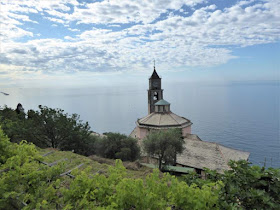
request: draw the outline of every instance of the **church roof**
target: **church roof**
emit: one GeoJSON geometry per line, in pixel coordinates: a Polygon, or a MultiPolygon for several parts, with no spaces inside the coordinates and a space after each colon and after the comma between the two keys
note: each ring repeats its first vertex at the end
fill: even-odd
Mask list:
{"type": "Polygon", "coordinates": [[[199,139],[195,139],[187,137],[188,138],[184,138],[185,142],[184,146],[185,148],[182,154],[177,155],[177,163],[185,166],[197,168],[199,169],[208,168],[212,170],[217,170],[217,172],[221,173],[225,170],[230,169],[228,165],[229,160],[236,160],[234,161],[243,160],[247,160],[249,157],[249,152],[242,151],[223,146],[217,143],[203,141],[199,139]]]}
{"type": "Polygon", "coordinates": [[[137,121],[137,124],[141,127],[146,127],[161,128],[174,127],[178,127],[183,128],[181,127],[186,127],[192,124],[191,121],[183,117],[181,117],[171,112],[165,113],[160,113],[154,112],[142,118],[137,121]]]}
{"type": "Polygon", "coordinates": [[[163,99],[159,100],[159,101],[154,104],[156,105],[170,105],[170,103],[163,99]]]}
{"type": "Polygon", "coordinates": [[[154,70],[150,78],[151,79],[160,79],[160,78],[155,69],[154,67],[154,70]]]}

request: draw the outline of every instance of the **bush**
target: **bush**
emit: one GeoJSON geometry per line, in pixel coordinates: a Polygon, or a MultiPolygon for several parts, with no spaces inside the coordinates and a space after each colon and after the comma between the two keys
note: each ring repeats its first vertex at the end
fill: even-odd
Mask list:
{"type": "Polygon", "coordinates": [[[220,180],[224,183],[224,187],[221,190],[219,197],[220,206],[224,209],[228,209],[233,207],[233,206],[244,209],[280,209],[280,169],[276,169],[272,168],[265,169],[264,167],[255,166],[251,166],[247,161],[242,160],[237,162],[232,161],[231,160],[229,164],[232,170],[225,171],[224,174],[219,174],[215,171],[210,170],[206,169],[207,180],[202,180],[197,177],[197,175],[192,174],[185,176],[185,179],[188,184],[195,184],[201,187],[208,183],[215,182],[220,180]]]}
{"type": "Polygon", "coordinates": [[[89,177],[86,171],[81,172],[71,184],[69,188],[62,192],[65,197],[66,209],[95,209],[98,207],[101,209],[218,209],[218,194],[222,185],[221,182],[206,185],[200,190],[196,185],[188,186],[186,183],[178,181],[175,177],[168,174],[161,174],[158,170],[154,170],[154,172],[146,177],[145,180],[139,179],[128,178],[126,170],[120,160],[116,160],[116,166],[110,168],[108,177],[99,174],[89,177]]]}
{"type": "Polygon", "coordinates": [[[3,132],[0,126],[0,167],[1,165],[1,164],[5,163],[8,158],[13,155],[12,145],[10,141],[9,140],[9,139],[3,132]]]}
{"type": "Polygon", "coordinates": [[[105,158],[116,159],[120,159],[124,161],[134,161],[139,158],[140,153],[140,149],[137,143],[137,140],[133,138],[127,136],[123,134],[109,132],[111,133],[104,133],[106,137],[100,138],[96,141],[95,147],[96,147],[97,154],[105,158]]]}

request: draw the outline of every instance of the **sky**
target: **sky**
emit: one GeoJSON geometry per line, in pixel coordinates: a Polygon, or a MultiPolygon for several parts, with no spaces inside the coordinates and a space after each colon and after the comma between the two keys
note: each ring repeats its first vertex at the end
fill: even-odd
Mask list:
{"type": "Polygon", "coordinates": [[[134,84],[141,81],[146,83],[153,70],[154,60],[159,75],[175,82],[217,82],[275,80],[279,80],[280,54],[280,0],[266,0],[262,1],[252,0],[245,1],[225,0],[88,0],[1,0],[0,5],[0,87],[50,87],[69,86],[74,87],[100,85],[134,84]]]}

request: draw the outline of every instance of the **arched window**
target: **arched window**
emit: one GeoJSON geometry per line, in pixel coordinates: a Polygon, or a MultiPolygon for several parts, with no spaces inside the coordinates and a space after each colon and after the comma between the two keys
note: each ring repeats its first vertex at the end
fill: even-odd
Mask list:
{"type": "Polygon", "coordinates": [[[154,92],[153,100],[158,100],[158,93],[156,92],[154,92]]]}

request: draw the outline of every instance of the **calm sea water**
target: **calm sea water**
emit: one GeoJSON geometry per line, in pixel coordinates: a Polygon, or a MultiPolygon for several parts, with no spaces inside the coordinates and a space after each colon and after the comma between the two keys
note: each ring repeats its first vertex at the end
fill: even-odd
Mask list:
{"type": "MultiPolygon", "coordinates": [[[[220,143],[226,146],[250,152],[250,161],[261,166],[266,162],[266,166],[280,167],[279,109],[279,96],[280,90],[279,83],[237,83],[225,85],[211,85],[169,84],[164,85],[164,99],[171,103],[171,110],[178,115],[183,116],[193,121],[192,132],[198,135],[202,140],[220,143]]],[[[88,121],[93,131],[101,133],[110,131],[128,134],[134,129],[136,119],[147,115],[147,86],[141,86],[134,87],[93,87],[77,89],[36,89],[2,88],[1,91],[11,94],[7,97],[0,93],[0,106],[7,105],[14,108],[20,102],[26,110],[31,109],[38,109],[38,105],[46,105],[53,108],[62,108],[66,112],[79,114],[83,121],[88,121]]]]}

